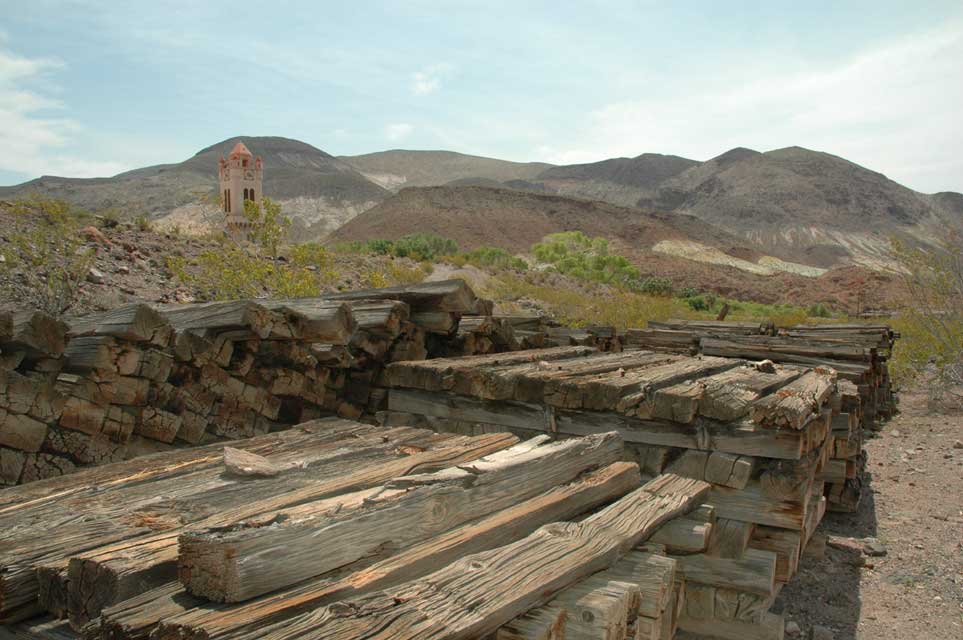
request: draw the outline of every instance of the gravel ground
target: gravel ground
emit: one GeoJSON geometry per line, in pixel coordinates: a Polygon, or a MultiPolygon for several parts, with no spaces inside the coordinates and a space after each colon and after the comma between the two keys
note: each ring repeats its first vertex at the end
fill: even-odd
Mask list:
{"type": "Polygon", "coordinates": [[[789,629],[798,624],[796,637],[809,638],[814,626],[828,628],[835,640],[904,640],[917,637],[929,640],[960,640],[963,636],[963,415],[929,411],[924,393],[912,391],[901,393],[901,413],[886,424],[880,434],[866,443],[868,458],[864,480],[864,495],[858,514],[827,514],[821,528],[829,543],[821,554],[813,548],[793,581],[781,593],[774,610],[785,613],[789,629]],[[875,541],[880,548],[872,550],[865,547],[875,541]]]}

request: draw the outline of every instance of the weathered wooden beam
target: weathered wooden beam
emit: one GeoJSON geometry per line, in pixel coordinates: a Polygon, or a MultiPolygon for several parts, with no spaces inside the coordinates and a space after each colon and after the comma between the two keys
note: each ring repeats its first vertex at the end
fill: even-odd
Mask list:
{"type": "Polygon", "coordinates": [[[268,527],[238,528],[230,531],[190,530],[181,535],[179,561],[181,580],[190,592],[220,602],[237,602],[275,590],[354,562],[388,544],[403,546],[432,536],[454,526],[511,506],[591,469],[616,461],[622,454],[622,441],[616,434],[600,434],[593,437],[528,447],[525,443],[473,463],[466,463],[432,474],[400,478],[387,485],[382,495],[366,498],[362,507],[346,508],[330,517],[331,505],[321,503],[316,511],[303,504],[296,515],[290,514],[268,527]]]}
{"type": "Polygon", "coordinates": [[[190,637],[216,638],[242,635],[255,637],[277,621],[301,611],[400,584],[438,570],[465,555],[484,551],[519,540],[544,524],[568,519],[614,500],[637,487],[639,480],[638,469],[634,464],[619,462],[582,476],[568,484],[555,487],[542,494],[480,520],[441,534],[368,566],[363,565],[346,577],[325,578],[236,605],[212,607],[208,604],[175,616],[165,614],[154,640],[190,637]]]}
{"type": "Polygon", "coordinates": [[[14,312],[10,317],[9,329],[4,330],[9,336],[0,342],[0,346],[5,350],[25,349],[31,357],[39,356],[53,358],[59,358],[63,353],[66,346],[67,324],[45,313],[29,311],[14,312]]]}
{"type": "Polygon", "coordinates": [[[803,436],[801,432],[769,429],[745,422],[728,425],[702,419],[688,425],[656,420],[646,420],[610,413],[586,411],[550,410],[536,404],[507,401],[487,401],[460,395],[419,391],[408,389],[390,389],[388,396],[388,410],[470,422],[475,422],[575,436],[581,436],[613,430],[617,430],[625,442],[661,446],[722,451],[734,454],[784,459],[799,459],[803,450],[803,436]]]}
{"type": "Polygon", "coordinates": [[[443,311],[466,314],[473,310],[477,299],[474,293],[463,279],[452,279],[443,281],[427,282],[377,289],[372,289],[325,295],[325,299],[350,301],[363,300],[399,300],[406,303],[415,311],[443,311]]]}
{"type": "Polygon", "coordinates": [[[173,336],[173,329],[169,321],[160,313],[146,304],[131,304],[106,312],[87,315],[69,321],[68,335],[72,338],[80,336],[108,336],[134,342],[143,342],[165,347],[169,344],[173,336]]]}
{"type": "Polygon", "coordinates": [[[287,314],[297,326],[299,339],[309,342],[320,342],[336,344],[346,344],[357,327],[350,305],[321,298],[303,298],[299,299],[272,299],[261,302],[266,308],[287,314]]]}
{"type": "Polygon", "coordinates": [[[821,369],[815,369],[771,394],[753,402],[751,410],[752,420],[757,424],[772,427],[784,427],[794,429],[801,429],[815,416],[819,415],[823,407],[828,401],[836,386],[836,371],[821,369]]]}
{"type": "Polygon", "coordinates": [[[550,599],[553,594],[595,572],[611,566],[618,558],[647,537],[665,521],[688,510],[704,498],[708,484],[674,477],[660,477],[580,523],[557,523],[545,526],[518,542],[484,553],[469,555],[433,574],[400,586],[289,619],[283,627],[261,635],[266,640],[295,637],[305,639],[348,640],[375,634],[383,640],[462,638],[479,638],[495,632],[506,623],[550,599]]]}
{"type": "Polygon", "coordinates": [[[695,582],[706,585],[736,589],[766,596],[773,596],[775,585],[776,553],[750,548],[739,558],[726,558],[711,556],[704,554],[682,555],[671,555],[678,562],[678,570],[684,575],[687,582],[695,582]]]}

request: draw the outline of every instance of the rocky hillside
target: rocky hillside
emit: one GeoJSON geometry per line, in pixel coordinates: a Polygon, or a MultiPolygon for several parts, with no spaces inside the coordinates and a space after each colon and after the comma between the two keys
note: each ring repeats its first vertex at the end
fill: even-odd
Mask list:
{"type": "Polygon", "coordinates": [[[593,163],[551,167],[535,178],[534,182],[547,190],[561,194],[601,200],[624,206],[634,206],[643,198],[650,197],[658,186],[667,180],[693,167],[698,166],[699,162],[677,156],[647,153],[633,158],[615,158],[593,163]]]}
{"type": "Polygon", "coordinates": [[[440,191],[414,191],[389,200],[369,216],[349,226],[338,237],[357,237],[365,232],[383,235],[444,223],[450,227],[427,227],[460,237],[462,244],[499,244],[508,248],[526,247],[549,231],[578,228],[634,247],[639,241],[663,254],[765,274],[788,271],[815,276],[832,267],[858,264],[875,270],[893,266],[888,253],[893,236],[921,246],[933,246],[945,237],[946,228],[963,229],[963,194],[950,192],[928,195],[904,187],[880,174],[830,154],[794,147],[762,153],[739,147],[705,162],[654,153],[567,166],[512,162],[445,151],[396,150],[339,158],[297,140],[273,137],[234,137],[202,150],[185,162],[143,168],[110,178],[76,179],[45,176],[17,186],[0,188],[0,200],[12,200],[33,192],[63,199],[94,212],[112,209],[127,220],[144,214],[161,219],[160,228],[203,233],[221,222],[216,203],[216,160],[240,140],[265,160],[265,194],[279,201],[295,222],[294,237],[319,240],[406,187],[446,187],[440,191]],[[686,215],[674,221],[649,211],[686,215]]]}
{"type": "Polygon", "coordinates": [[[338,158],[362,173],[369,179],[388,189],[397,190],[404,187],[419,186],[436,186],[457,181],[499,183],[517,180],[531,180],[552,166],[545,163],[519,163],[446,151],[389,150],[381,152],[355,156],[343,156],[338,158]]]}
{"type": "Polygon", "coordinates": [[[331,241],[382,238],[393,239],[413,232],[433,232],[452,238],[465,250],[487,245],[501,247],[519,252],[526,251],[547,234],[562,231],[579,230],[593,236],[604,236],[631,252],[649,248],[660,241],[697,239],[713,246],[724,247],[740,241],[736,237],[690,216],[650,213],[591,200],[480,186],[409,187],[357,217],[332,234],[331,241]]]}
{"type": "Polygon", "coordinates": [[[663,181],[652,198],[642,198],[638,205],[693,215],[747,238],[756,248],[781,257],[819,266],[829,266],[843,262],[877,266],[886,265],[890,238],[896,236],[926,244],[939,241],[947,225],[959,225],[963,220],[955,194],[924,195],[906,188],[880,174],[838,157],[797,147],[791,147],[763,153],[742,149],[735,149],[663,181]]]}
{"type": "Polygon", "coordinates": [[[113,209],[124,219],[146,214],[154,218],[170,216],[169,223],[184,227],[201,227],[212,217],[211,204],[217,197],[217,161],[241,140],[252,152],[263,157],[265,165],[264,193],[285,204],[285,212],[297,219],[300,226],[316,235],[323,235],[351,217],[382,200],[389,192],[367,179],[348,164],[308,144],[287,138],[242,136],[228,139],[203,149],[184,162],[142,168],[109,178],[79,179],[45,176],[14,187],[0,187],[0,199],[11,200],[33,193],[66,200],[87,210],[98,212],[113,209]]]}

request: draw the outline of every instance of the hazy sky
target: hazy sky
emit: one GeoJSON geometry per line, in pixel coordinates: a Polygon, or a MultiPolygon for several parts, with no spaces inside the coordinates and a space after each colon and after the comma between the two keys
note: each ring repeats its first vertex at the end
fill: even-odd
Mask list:
{"type": "Polygon", "coordinates": [[[356,154],[392,148],[445,149],[509,159],[570,163],[657,152],[705,160],[738,145],[764,150],[797,145],[839,154],[921,191],[963,190],[963,1],[788,2],[502,1],[307,2],[194,0],[187,2],[4,0],[0,25],[0,184],[13,184],[43,174],[97,177],[151,164],[181,161],[206,146],[235,135],[280,135],[300,139],[333,154],[356,154]]]}

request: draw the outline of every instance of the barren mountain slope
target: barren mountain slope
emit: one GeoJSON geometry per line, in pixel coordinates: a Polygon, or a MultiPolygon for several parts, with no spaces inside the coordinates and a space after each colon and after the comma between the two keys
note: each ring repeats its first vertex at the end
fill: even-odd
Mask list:
{"type": "Polygon", "coordinates": [[[792,147],[763,153],[742,149],[735,149],[664,181],[652,198],[641,198],[638,205],[693,215],[747,238],[761,250],[783,258],[826,267],[842,262],[881,266],[886,264],[890,238],[896,236],[931,244],[941,237],[946,224],[959,223],[961,216],[949,213],[955,201],[954,194],[924,195],[902,186],[884,176],[838,157],[797,147],[792,147]]]}
{"type": "Polygon", "coordinates": [[[193,204],[213,200],[217,193],[217,160],[242,140],[252,152],[264,158],[264,193],[291,206],[285,206],[286,213],[300,219],[304,226],[323,225],[330,215],[340,222],[385,198],[388,192],[365,178],[350,166],[327,153],[300,141],[277,137],[242,137],[231,138],[201,150],[191,158],[181,163],[152,166],[120,174],[111,178],[75,179],[46,176],[14,187],[0,188],[0,199],[14,199],[34,192],[66,200],[88,210],[99,211],[115,207],[123,218],[144,214],[161,216],[181,207],[187,207],[181,217],[199,215],[193,204]]]}
{"type": "Polygon", "coordinates": [[[355,218],[332,235],[332,240],[363,240],[373,238],[396,238],[412,232],[434,232],[456,240],[463,250],[486,245],[497,246],[516,251],[526,251],[547,234],[562,231],[579,230],[593,236],[604,236],[633,252],[646,249],[663,240],[693,239],[711,246],[728,247],[738,243],[737,238],[698,219],[674,214],[656,214],[590,200],[478,186],[409,187],[355,218]]]}
{"type": "Polygon", "coordinates": [[[536,181],[546,189],[561,194],[589,198],[626,206],[634,206],[640,199],[652,196],[655,188],[670,178],[698,165],[697,161],[670,155],[647,153],[633,158],[615,158],[593,163],[560,166],[547,169],[538,176],[536,181]]]}
{"type": "Polygon", "coordinates": [[[538,162],[519,163],[446,151],[391,150],[356,156],[343,156],[339,158],[385,188],[393,190],[411,186],[437,186],[461,179],[484,179],[502,182],[513,180],[526,180],[534,178],[553,165],[538,162]]]}

